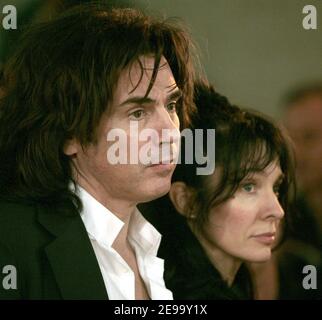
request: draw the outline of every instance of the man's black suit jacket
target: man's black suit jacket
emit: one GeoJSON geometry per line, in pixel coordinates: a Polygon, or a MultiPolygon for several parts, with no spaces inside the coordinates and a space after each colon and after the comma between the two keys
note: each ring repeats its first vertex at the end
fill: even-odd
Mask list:
{"type": "Polygon", "coordinates": [[[63,216],[58,209],[37,204],[24,204],[0,199],[0,299],[108,299],[104,283],[94,251],[81,218],[74,207],[70,205],[72,216],[63,216]],[[3,273],[8,265],[16,266],[17,273],[17,289],[5,289],[3,285],[4,279],[9,274],[3,273]]]}

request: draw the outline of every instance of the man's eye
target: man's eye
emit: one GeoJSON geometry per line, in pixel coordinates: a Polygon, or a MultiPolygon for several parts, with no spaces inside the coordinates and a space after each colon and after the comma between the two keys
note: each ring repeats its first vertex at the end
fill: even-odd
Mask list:
{"type": "Polygon", "coordinates": [[[176,102],[173,102],[167,105],[167,110],[170,112],[176,112],[176,102]]]}
{"type": "Polygon", "coordinates": [[[130,118],[134,120],[139,120],[145,115],[145,111],[140,109],[141,110],[137,110],[133,112],[130,114],[130,118]]]}
{"type": "Polygon", "coordinates": [[[251,193],[255,191],[255,184],[253,183],[246,183],[248,184],[243,184],[242,187],[243,190],[249,193],[251,193]]]}

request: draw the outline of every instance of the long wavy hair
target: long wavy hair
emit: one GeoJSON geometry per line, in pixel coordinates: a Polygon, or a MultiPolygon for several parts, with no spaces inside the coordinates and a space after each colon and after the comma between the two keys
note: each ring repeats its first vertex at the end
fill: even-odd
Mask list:
{"type": "Polygon", "coordinates": [[[84,147],[96,141],[96,130],[103,113],[107,112],[121,73],[139,60],[141,55],[152,55],[155,59],[154,68],[146,96],[154,84],[162,55],[167,59],[178,86],[183,93],[178,112],[182,127],[188,126],[190,115],[193,111],[194,53],[193,45],[187,31],[177,21],[160,20],[149,17],[134,9],[107,9],[102,5],[82,5],[69,10],[51,21],[32,26],[22,37],[14,54],[5,66],[2,74],[0,96],[0,194],[7,198],[58,206],[72,200],[80,211],[82,205],[76,195],[70,191],[68,186],[71,181],[75,183],[72,175],[71,160],[62,152],[67,139],[76,138],[84,147]]]}

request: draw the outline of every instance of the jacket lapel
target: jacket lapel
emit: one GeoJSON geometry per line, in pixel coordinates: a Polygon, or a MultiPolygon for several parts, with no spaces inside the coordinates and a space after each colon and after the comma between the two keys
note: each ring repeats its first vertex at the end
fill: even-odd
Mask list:
{"type": "Polygon", "coordinates": [[[85,227],[80,216],[76,211],[73,216],[65,217],[53,212],[51,213],[42,207],[39,212],[39,222],[49,231],[57,237],[44,249],[46,253],[62,295],[63,299],[108,299],[107,293],[97,260],[85,227]]]}

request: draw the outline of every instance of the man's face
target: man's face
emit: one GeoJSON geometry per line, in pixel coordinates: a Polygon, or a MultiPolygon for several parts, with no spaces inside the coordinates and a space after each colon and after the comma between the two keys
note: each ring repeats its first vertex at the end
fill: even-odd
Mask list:
{"type": "Polygon", "coordinates": [[[309,192],[313,189],[317,188],[321,188],[322,182],[322,95],[312,95],[298,102],[290,107],[286,114],[285,120],[285,124],[295,144],[297,165],[297,173],[300,184],[304,192],[309,192]]]}
{"type": "MultiPolygon", "coordinates": [[[[93,190],[98,190],[111,199],[125,202],[131,205],[152,200],[166,194],[170,188],[172,174],[175,168],[175,164],[150,165],[141,163],[111,164],[108,158],[108,151],[118,141],[107,141],[107,136],[114,128],[124,133],[125,143],[119,151],[127,151],[128,160],[131,152],[130,145],[135,146],[137,139],[130,131],[131,126],[137,126],[139,136],[143,129],[153,129],[158,139],[152,138],[155,149],[160,149],[160,162],[162,158],[161,150],[167,145],[169,153],[163,156],[168,159],[178,152],[178,144],[166,139],[166,135],[162,135],[164,129],[175,130],[180,136],[178,116],[176,110],[176,102],[181,96],[170,68],[165,59],[162,58],[157,76],[154,84],[146,99],[145,97],[151,78],[154,62],[154,57],[142,57],[141,61],[145,70],[140,83],[141,69],[138,63],[133,64],[131,68],[122,72],[118,83],[108,112],[103,115],[97,131],[97,143],[89,146],[83,151],[79,148],[74,158],[74,162],[80,173],[81,180],[90,185],[93,190]]],[[[148,141],[137,141],[138,152],[148,141]]],[[[132,158],[136,158],[134,153],[132,158]]]]}

